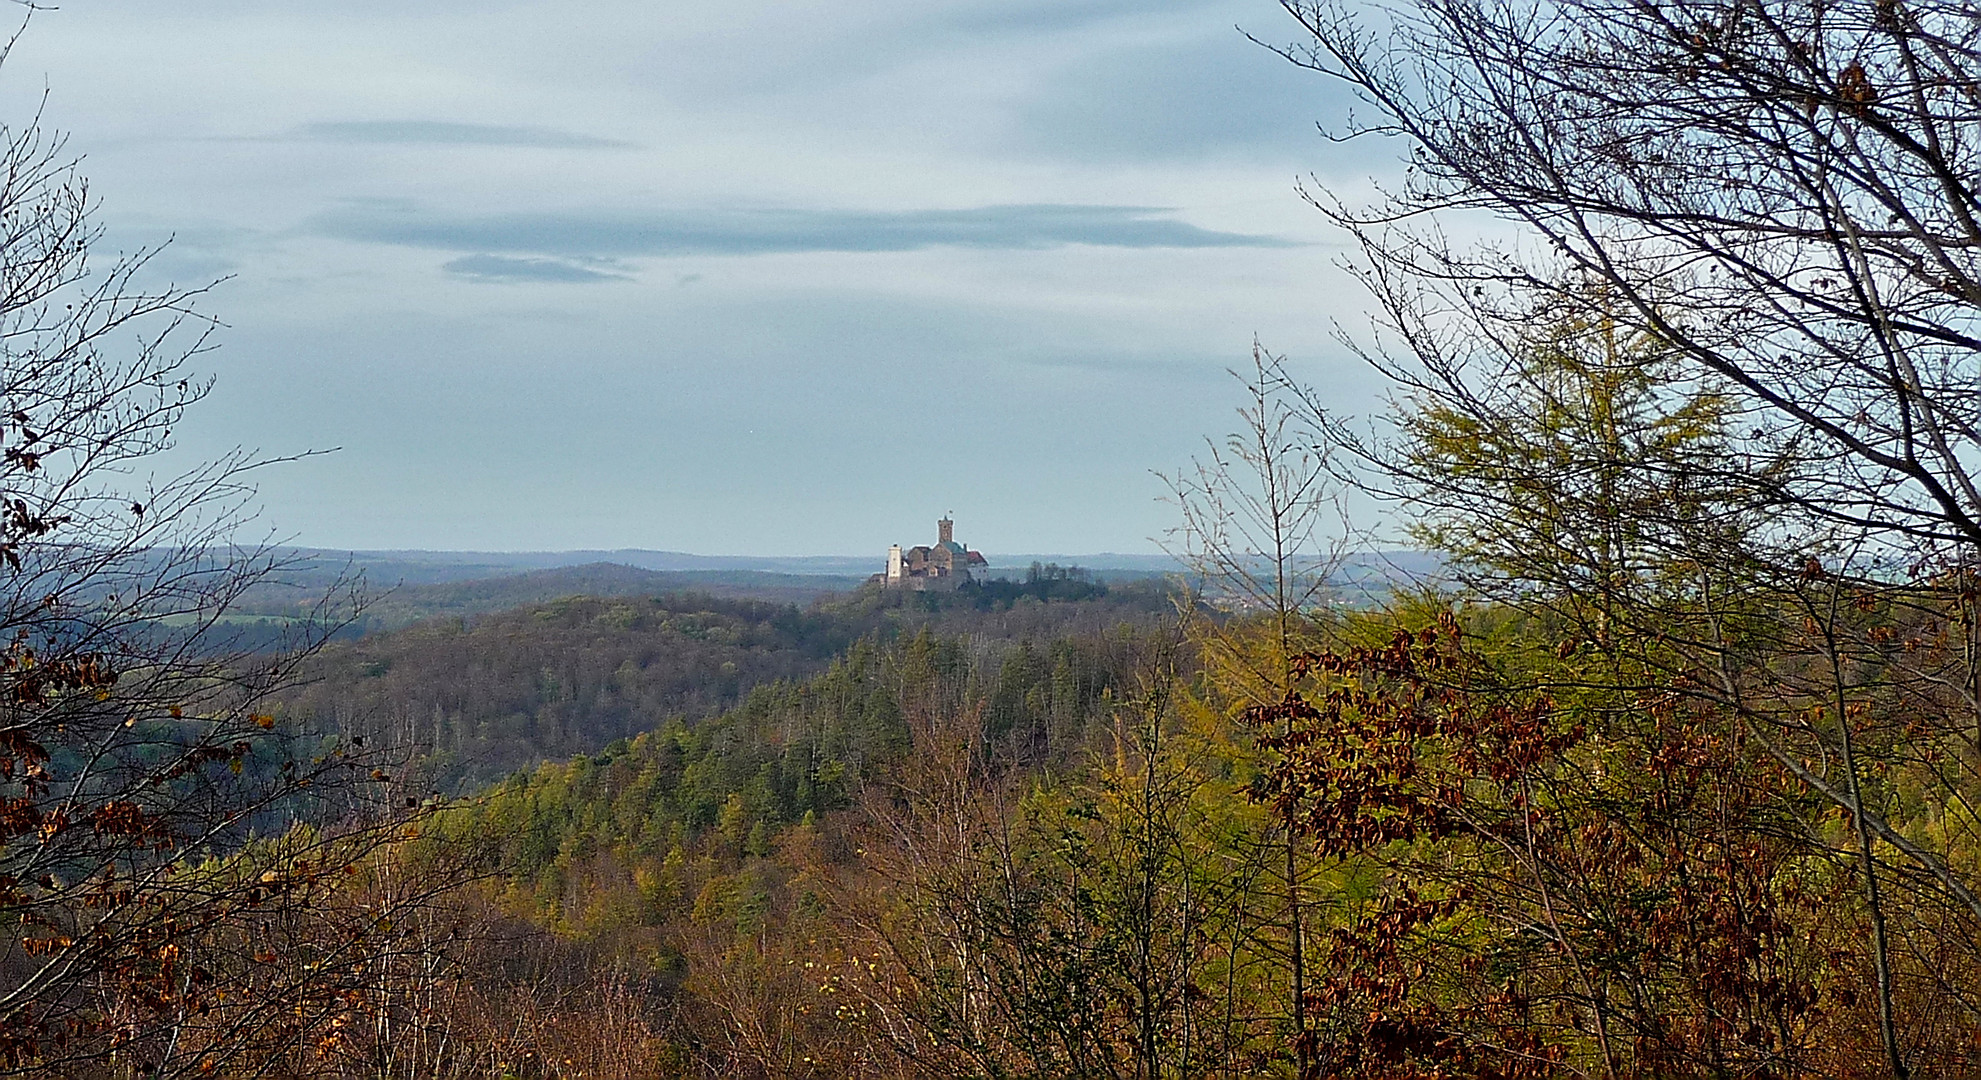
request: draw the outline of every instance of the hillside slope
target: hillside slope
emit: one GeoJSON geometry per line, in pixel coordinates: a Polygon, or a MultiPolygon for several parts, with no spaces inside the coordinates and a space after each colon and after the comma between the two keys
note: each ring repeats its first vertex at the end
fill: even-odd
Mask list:
{"type": "MultiPolygon", "coordinates": [[[[433,618],[408,627],[331,644],[309,664],[306,683],[284,696],[281,709],[291,725],[334,730],[401,747],[422,760],[435,788],[461,791],[538,763],[590,752],[678,718],[692,722],[736,706],[755,686],[810,677],[863,638],[885,643],[926,631],[975,643],[978,648],[1098,632],[1123,624],[1147,626],[1173,609],[1161,589],[1047,581],[939,596],[868,590],[806,607],[680,591],[641,595],[568,597],[480,614],[472,606],[534,587],[562,587],[573,579],[557,575],[535,584],[502,578],[455,597],[463,614],[433,618]]],[[[599,583],[638,584],[646,571],[598,567],[599,583]]]]}

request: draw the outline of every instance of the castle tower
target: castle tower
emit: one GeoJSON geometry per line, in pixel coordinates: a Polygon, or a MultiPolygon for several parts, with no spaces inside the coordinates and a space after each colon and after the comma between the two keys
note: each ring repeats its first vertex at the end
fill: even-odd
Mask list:
{"type": "Polygon", "coordinates": [[[946,516],[938,520],[939,543],[953,543],[953,521],[946,516]]]}

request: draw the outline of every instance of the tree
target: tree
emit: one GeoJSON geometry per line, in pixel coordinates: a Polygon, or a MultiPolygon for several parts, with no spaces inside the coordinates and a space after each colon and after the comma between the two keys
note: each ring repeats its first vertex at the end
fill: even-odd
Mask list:
{"type": "Polygon", "coordinates": [[[1431,616],[1368,617],[1355,643],[1298,657],[1302,686],[1282,704],[1258,709],[1256,719],[1289,732],[1271,740],[1282,756],[1254,790],[1312,842],[1318,857],[1358,867],[1367,886],[1322,940],[1311,1006],[1322,1075],[1702,1076],[1874,1072],[1879,1064],[1851,1025],[1850,984],[1832,968],[1853,934],[1829,914],[1847,902],[1849,858],[1808,843],[1790,823],[1818,800],[1731,731],[1714,709],[1676,695],[1629,713],[1603,685],[1604,657],[1560,657],[1557,671],[1537,672],[1509,642],[1466,632],[1450,611],[1431,616]]]}
{"type": "Polygon", "coordinates": [[[1643,703],[1673,696],[1725,724],[1716,734],[1760,754],[1741,768],[1793,778],[1771,805],[1809,839],[1808,856],[1827,865],[1846,855],[1857,900],[1832,895],[1832,917],[1854,925],[1875,1044],[1888,1071],[1968,1067],[1953,1049],[1972,1034],[1977,899],[1971,800],[1980,782],[1972,580],[1977,554],[1977,271],[1977,25],[1971,5],[1431,0],[1378,9],[1286,0],[1304,35],[1282,53],[1347,85],[1365,108],[1338,136],[1398,140],[1410,159],[1402,186],[1374,207],[1314,193],[1315,204],[1358,239],[1384,342],[1363,353],[1405,390],[1395,427],[1371,433],[1326,416],[1330,444],[1363,484],[1443,526],[1477,592],[1517,608],[1568,658],[1591,648],[1604,662],[1544,687],[1566,692],[1593,679],[1614,698],[1612,719],[1650,718],[1643,703]],[[1696,403],[1686,439],[1619,441],[1606,411],[1630,387],[1667,419],[1696,403]],[[1440,232],[1496,217],[1520,240],[1461,245],[1440,232]],[[1550,413],[1550,380],[1577,368],[1584,397],[1550,413]],[[1541,355],[1565,326],[1596,365],[1541,355]]]}
{"type": "Polygon", "coordinates": [[[865,861],[875,875],[860,884],[888,899],[846,905],[873,960],[832,981],[852,997],[841,1010],[856,1015],[898,1054],[904,1074],[965,1077],[1058,1076],[1120,1080],[1246,1074],[1271,1051],[1281,1013],[1258,1014],[1262,989],[1277,982],[1277,966],[1252,949],[1246,911],[1263,864],[1248,832],[1259,824],[1218,780],[1227,747],[1191,729],[1175,707],[1177,639],[1159,643],[1134,696],[1112,704],[1114,735],[1086,765],[1057,778],[1001,769],[976,714],[920,717],[918,752],[869,797],[865,861]]]}
{"type": "Polygon", "coordinates": [[[232,651],[223,619],[232,599],[280,568],[271,548],[235,544],[258,458],[242,453],[160,474],[174,430],[210,387],[189,370],[215,324],[193,307],[203,290],[152,286],[154,248],[99,264],[92,198],[59,139],[33,121],[0,128],[0,923],[0,1075],[249,1073],[302,1045],[335,1010],[340,985],[384,907],[341,921],[340,933],[312,942],[313,962],[278,951],[278,929],[316,911],[338,878],[395,835],[391,823],[351,824],[389,777],[365,749],[281,726],[262,704],[301,654],[232,651]]]}
{"type": "Polygon", "coordinates": [[[1400,191],[1369,209],[1318,195],[1315,202],[1361,242],[1368,278],[1412,353],[1446,358],[1478,334],[1520,325],[1540,299],[1656,338],[1695,374],[1721,377],[1739,395],[1755,448],[1794,446],[1805,468],[1770,487],[1775,508],[1807,526],[1834,526],[1913,551],[1981,543],[1981,503],[1966,455],[1976,440],[1975,306],[1981,301],[1980,103],[1970,93],[1981,62],[1972,10],[1966,4],[1756,5],[1705,0],[1623,5],[1594,0],[1432,0],[1372,10],[1309,0],[1286,0],[1307,36],[1283,51],[1297,62],[1343,81],[1370,110],[1338,135],[1399,139],[1411,163],[1400,191]],[[1452,245],[1411,222],[1479,210],[1517,223],[1538,248],[1452,245]]]}
{"type": "MultiPolygon", "coordinates": [[[[1313,418],[1319,413],[1315,398],[1286,371],[1283,360],[1254,343],[1252,371],[1241,375],[1247,398],[1239,410],[1240,430],[1208,445],[1208,456],[1168,481],[1183,521],[1172,534],[1172,552],[1194,572],[1210,606],[1223,609],[1228,618],[1210,618],[1192,602],[1189,626],[1207,672],[1214,703],[1230,715],[1282,702],[1296,689],[1295,658],[1318,641],[1324,623],[1314,617],[1330,597],[1331,577],[1341,564],[1346,537],[1327,533],[1338,522],[1331,474],[1313,418]]],[[[1314,1068],[1313,1041],[1307,1027],[1310,865],[1303,837],[1282,820],[1256,853],[1275,862],[1278,912],[1255,919],[1254,944],[1274,935],[1286,972],[1287,1021],[1296,1076],[1308,1077],[1314,1068]]]]}

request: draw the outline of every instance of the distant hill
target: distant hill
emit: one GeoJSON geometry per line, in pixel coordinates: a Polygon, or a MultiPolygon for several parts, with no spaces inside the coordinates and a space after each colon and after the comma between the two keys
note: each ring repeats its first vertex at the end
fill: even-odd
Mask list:
{"type": "MultiPolygon", "coordinates": [[[[791,577],[862,580],[885,568],[885,548],[861,555],[765,556],[708,555],[641,549],[509,552],[398,550],[347,551],[298,547],[283,550],[282,555],[298,570],[321,576],[361,570],[374,585],[415,585],[453,582],[604,563],[664,573],[722,574],[755,573],[791,577]]],[[[1022,576],[1032,563],[1051,563],[1124,576],[1158,575],[1177,572],[1184,568],[1167,554],[1090,553],[989,554],[993,575],[1022,576]]]]}
{"type": "MultiPolygon", "coordinates": [[[[757,600],[806,606],[822,598],[852,594],[880,566],[879,558],[836,556],[788,557],[706,556],[647,550],[505,553],[426,551],[341,552],[295,547],[278,552],[282,571],[243,594],[229,618],[234,624],[270,620],[272,626],[315,613],[329,591],[343,581],[332,618],[353,620],[343,637],[400,628],[430,617],[487,613],[574,596],[637,596],[688,590],[722,598],[757,600]],[[352,584],[367,601],[352,619],[352,584]]],[[[1170,555],[1099,554],[992,556],[991,576],[1022,581],[1036,564],[1083,568],[1097,581],[1121,585],[1191,575],[1170,555]]],[[[1375,600],[1395,588],[1438,578],[1444,563],[1438,555],[1410,550],[1350,554],[1333,575],[1341,596],[1351,602],[1375,600]]]]}
{"type": "Polygon", "coordinates": [[[292,564],[270,580],[251,588],[232,609],[236,618],[292,619],[310,615],[341,578],[358,590],[336,597],[334,618],[351,620],[343,636],[396,629],[433,617],[489,613],[575,596],[618,597],[689,591],[721,598],[806,606],[823,597],[848,592],[864,582],[864,577],[787,574],[745,570],[657,571],[608,562],[517,571],[466,562],[448,567],[474,571],[481,576],[426,582],[419,579],[435,575],[436,564],[346,564],[320,559],[292,564]],[[408,568],[419,573],[389,576],[408,568]]]}
{"type": "Polygon", "coordinates": [[[884,553],[862,556],[818,556],[772,557],[703,555],[642,549],[584,550],[549,552],[494,552],[403,550],[345,551],[331,549],[291,548],[283,553],[296,562],[321,571],[360,569],[376,584],[434,584],[604,563],[666,573],[717,573],[754,572],[790,576],[844,577],[864,578],[885,566],[884,553]]]}
{"type": "Polygon", "coordinates": [[[805,606],[820,598],[854,589],[863,579],[848,577],[782,574],[757,571],[654,571],[615,563],[603,562],[441,584],[403,586],[381,595],[368,612],[379,625],[401,626],[427,617],[491,612],[573,596],[615,597],[689,591],[729,599],[750,599],[805,606]]]}
{"type": "Polygon", "coordinates": [[[570,597],[491,614],[434,618],[400,630],[330,646],[306,666],[303,684],[283,695],[279,712],[305,728],[327,728],[422,749],[435,778],[443,786],[484,781],[547,758],[592,751],[612,740],[650,729],[671,716],[699,717],[733,706],[753,685],[814,674],[866,629],[861,621],[780,604],[680,592],[648,596],[570,597]]]}
{"type": "Polygon", "coordinates": [[[284,695],[282,713],[301,727],[334,729],[419,749],[438,787],[457,791],[548,759],[588,752],[677,718],[691,723],[735,705],[754,687],[813,676],[855,641],[891,642],[926,632],[992,649],[1155,624],[1175,611],[1161,582],[1112,586],[1071,578],[1005,583],[953,593],[918,593],[868,587],[811,597],[806,604],[653,587],[673,576],[606,563],[466,582],[406,587],[380,600],[358,625],[377,632],[345,634],[308,663],[303,684],[284,695]]]}
{"type": "MultiPolygon", "coordinates": [[[[281,552],[294,566],[320,575],[360,569],[375,586],[435,584],[605,563],[664,573],[756,573],[790,577],[812,577],[862,580],[885,567],[884,548],[867,555],[725,556],[642,549],[588,550],[553,552],[494,552],[399,550],[349,551],[297,547],[281,552]]],[[[1021,577],[1033,563],[1075,566],[1116,578],[1186,573],[1187,567],[1170,554],[1102,553],[986,553],[993,575],[1021,577]]],[[[1444,562],[1437,554],[1410,550],[1350,552],[1344,559],[1343,576],[1355,580],[1434,573],[1444,562]]]]}

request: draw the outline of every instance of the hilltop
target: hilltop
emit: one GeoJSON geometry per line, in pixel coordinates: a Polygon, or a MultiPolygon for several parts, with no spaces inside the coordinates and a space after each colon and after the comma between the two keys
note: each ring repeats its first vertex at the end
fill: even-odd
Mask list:
{"type": "Polygon", "coordinates": [[[283,696],[284,714],[301,727],[333,729],[419,750],[435,785],[451,791],[551,759],[587,752],[678,718],[692,722],[735,706],[755,687],[813,676],[860,639],[889,642],[926,631],[976,642],[979,647],[1101,633],[1124,624],[1147,627],[1174,613],[1174,603],[1160,582],[1114,585],[1066,576],[989,584],[941,596],[864,588],[848,593],[818,592],[806,604],[698,589],[656,589],[672,576],[605,564],[466,582],[410,587],[381,599],[354,630],[327,646],[308,666],[306,684],[283,696]]]}

